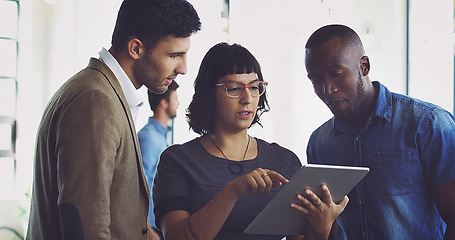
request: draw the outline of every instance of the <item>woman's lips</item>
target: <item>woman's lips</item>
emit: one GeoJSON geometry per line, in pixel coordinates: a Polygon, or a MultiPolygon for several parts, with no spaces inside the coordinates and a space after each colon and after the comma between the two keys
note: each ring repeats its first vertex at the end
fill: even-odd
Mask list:
{"type": "Polygon", "coordinates": [[[246,119],[250,118],[253,113],[251,112],[253,111],[243,111],[239,112],[235,115],[238,117],[242,119],[246,119]]]}

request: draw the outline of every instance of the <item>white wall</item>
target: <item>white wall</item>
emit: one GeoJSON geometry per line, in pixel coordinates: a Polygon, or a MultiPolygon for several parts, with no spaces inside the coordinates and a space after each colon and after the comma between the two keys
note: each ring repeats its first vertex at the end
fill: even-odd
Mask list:
{"type": "Polygon", "coordinates": [[[453,113],[454,109],[454,39],[454,1],[438,1],[437,5],[430,1],[425,1],[413,0],[410,9],[410,56],[409,68],[410,74],[409,85],[409,95],[417,97],[437,104],[445,108],[453,113]]]}

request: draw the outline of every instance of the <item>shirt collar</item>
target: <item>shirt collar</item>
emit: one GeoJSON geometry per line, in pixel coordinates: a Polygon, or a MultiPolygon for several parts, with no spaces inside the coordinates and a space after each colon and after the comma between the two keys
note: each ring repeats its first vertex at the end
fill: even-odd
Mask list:
{"type": "Polygon", "coordinates": [[[374,115],[374,116],[382,118],[389,122],[391,121],[392,113],[392,93],[383,85],[377,81],[373,81],[373,85],[377,90],[379,87],[376,109],[374,115]]]}
{"type": "Polygon", "coordinates": [[[142,106],[143,102],[140,96],[139,92],[135,87],[130,79],[121,67],[117,60],[113,57],[109,51],[103,48],[99,53],[99,57],[110,69],[118,80],[125,95],[129,108],[134,108],[142,106]]]}
{"type": "Polygon", "coordinates": [[[165,134],[169,131],[172,130],[172,127],[170,126],[165,127],[163,124],[153,117],[149,117],[149,124],[155,126],[156,130],[163,134],[165,134]]]}

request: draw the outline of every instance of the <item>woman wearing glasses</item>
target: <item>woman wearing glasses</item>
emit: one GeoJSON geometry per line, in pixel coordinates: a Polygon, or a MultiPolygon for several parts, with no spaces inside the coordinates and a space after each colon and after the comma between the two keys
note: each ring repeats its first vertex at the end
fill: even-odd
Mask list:
{"type": "MultiPolygon", "coordinates": [[[[154,210],[157,224],[163,232],[166,239],[281,239],[285,236],[257,235],[249,235],[242,232],[277,193],[281,185],[286,184],[302,165],[294,153],[278,145],[248,135],[247,130],[254,124],[260,124],[260,115],[269,110],[265,91],[268,84],[264,81],[259,63],[248,50],[237,44],[220,43],[209,49],[202,62],[195,83],[195,93],[187,112],[188,121],[191,129],[202,136],[184,144],[171,146],[162,153],[155,177],[153,189],[154,210]]],[[[299,197],[299,202],[289,205],[306,215],[309,225],[304,239],[327,239],[334,219],[342,212],[348,201],[347,197],[337,205],[332,200],[328,189],[323,185],[324,196],[320,199],[310,191],[299,197]]],[[[303,236],[289,236],[288,239],[301,239],[303,236]]]]}

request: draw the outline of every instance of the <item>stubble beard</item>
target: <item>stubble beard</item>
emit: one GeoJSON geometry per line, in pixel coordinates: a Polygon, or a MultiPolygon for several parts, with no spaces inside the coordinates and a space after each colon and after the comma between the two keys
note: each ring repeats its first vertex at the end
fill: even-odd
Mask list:
{"type": "Polygon", "coordinates": [[[159,76],[159,71],[157,68],[155,63],[151,60],[149,56],[145,56],[134,64],[132,69],[133,75],[137,82],[141,83],[141,84],[146,86],[149,90],[157,94],[161,94],[165,92],[168,88],[161,80],[159,76]]]}
{"type": "Polygon", "coordinates": [[[359,70],[358,75],[356,89],[356,97],[352,107],[351,111],[355,113],[356,112],[361,108],[361,106],[365,99],[365,86],[360,72],[359,70]]]}

